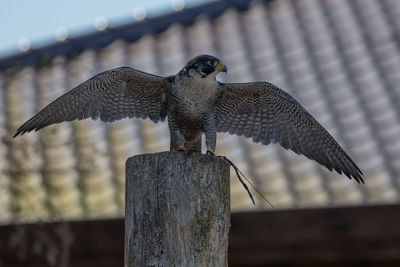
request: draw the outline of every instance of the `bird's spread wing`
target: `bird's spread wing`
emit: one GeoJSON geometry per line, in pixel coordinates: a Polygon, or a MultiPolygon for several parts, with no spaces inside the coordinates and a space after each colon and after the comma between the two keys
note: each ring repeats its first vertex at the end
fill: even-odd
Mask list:
{"type": "Polygon", "coordinates": [[[254,142],[260,142],[265,145],[272,143],[279,143],[282,147],[292,150],[298,154],[302,154],[311,159],[315,160],[326,167],[331,171],[336,170],[339,174],[344,173],[348,178],[353,178],[358,182],[363,182],[361,171],[347,154],[328,132],[290,95],[270,83],[262,82],[254,82],[256,83],[228,84],[220,84],[218,89],[219,91],[216,104],[215,115],[218,132],[229,132],[229,133],[252,138],[254,142]]]}
{"type": "Polygon", "coordinates": [[[34,130],[38,130],[51,124],[58,123],[65,121],[82,120],[90,117],[93,119],[100,119],[106,122],[110,122],[128,117],[149,118],[155,122],[165,119],[166,115],[165,104],[165,94],[170,89],[170,84],[165,78],[149,74],[127,67],[121,67],[101,73],[74,88],[45,107],[38,113],[22,125],[15,134],[14,137],[34,130]]]}

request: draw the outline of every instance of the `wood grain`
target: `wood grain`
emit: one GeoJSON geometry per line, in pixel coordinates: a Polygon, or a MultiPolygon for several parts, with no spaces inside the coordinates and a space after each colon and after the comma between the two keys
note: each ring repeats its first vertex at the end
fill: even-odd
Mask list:
{"type": "Polygon", "coordinates": [[[228,259],[227,254],[230,219],[229,166],[222,158],[195,153],[189,155],[183,152],[163,152],[152,154],[145,154],[132,157],[127,160],[126,169],[126,197],[125,250],[125,266],[227,266],[228,259]]]}

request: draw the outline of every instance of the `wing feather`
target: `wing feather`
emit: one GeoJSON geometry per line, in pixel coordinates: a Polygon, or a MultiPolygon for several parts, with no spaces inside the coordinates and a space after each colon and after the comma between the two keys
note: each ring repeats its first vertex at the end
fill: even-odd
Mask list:
{"type": "Polygon", "coordinates": [[[170,84],[166,78],[161,77],[142,72],[128,67],[122,67],[103,72],[97,75],[77,86],[45,107],[34,116],[22,125],[16,132],[14,137],[34,130],[36,131],[49,125],[65,121],[82,120],[90,117],[95,120],[99,118],[105,122],[110,122],[129,117],[148,118],[155,122],[164,120],[166,116],[166,107],[164,94],[169,90],[170,84]]]}
{"type": "Polygon", "coordinates": [[[272,143],[278,143],[283,147],[291,150],[298,154],[302,154],[311,159],[316,161],[330,170],[336,170],[339,174],[344,173],[347,177],[355,179],[358,183],[364,183],[361,171],[354,162],[343,149],[325,129],[291,96],[287,93],[273,85],[266,82],[256,82],[254,83],[222,84],[219,85],[215,111],[218,132],[226,132],[247,137],[251,137],[254,142],[260,142],[265,145],[272,143]],[[239,123],[245,119],[247,123],[239,123]]]}

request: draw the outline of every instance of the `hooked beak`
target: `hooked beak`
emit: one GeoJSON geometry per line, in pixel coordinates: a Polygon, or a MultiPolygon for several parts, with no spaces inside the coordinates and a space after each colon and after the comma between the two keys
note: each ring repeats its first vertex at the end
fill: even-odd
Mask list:
{"type": "Polygon", "coordinates": [[[227,73],[227,67],[221,62],[217,65],[216,69],[220,72],[224,72],[227,73]]]}

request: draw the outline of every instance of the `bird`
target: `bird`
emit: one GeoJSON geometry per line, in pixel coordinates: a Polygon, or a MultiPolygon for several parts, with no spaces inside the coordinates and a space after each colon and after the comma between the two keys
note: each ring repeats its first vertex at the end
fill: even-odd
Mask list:
{"type": "Polygon", "coordinates": [[[129,67],[119,67],[98,74],[67,92],[46,106],[16,130],[14,137],[54,124],[72,120],[99,119],[104,122],[111,122],[125,118],[148,118],[156,123],[167,119],[170,136],[170,150],[201,152],[202,133],[204,133],[207,150],[206,154],[215,154],[217,133],[226,132],[235,135],[251,138],[253,142],[263,144],[278,143],[284,148],[293,151],[319,163],[331,171],[343,174],[359,183],[364,183],[362,171],[340,145],[316,119],[302,107],[300,103],[288,93],[273,84],[263,81],[243,83],[223,83],[216,79],[218,73],[227,73],[227,68],[221,60],[211,55],[200,55],[190,60],[177,74],[164,77],[148,73],[129,67]]]}

